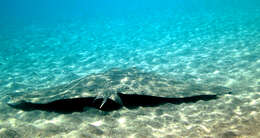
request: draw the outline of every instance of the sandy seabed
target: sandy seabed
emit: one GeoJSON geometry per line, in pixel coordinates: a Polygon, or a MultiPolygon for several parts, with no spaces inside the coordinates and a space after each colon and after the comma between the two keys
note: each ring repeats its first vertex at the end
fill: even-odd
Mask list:
{"type": "Polygon", "coordinates": [[[130,25],[120,20],[116,22],[109,20],[87,24],[78,22],[60,24],[53,28],[34,25],[26,27],[21,31],[6,35],[0,35],[1,54],[0,61],[0,114],[0,137],[26,138],[31,137],[116,137],[135,137],[139,138],[162,137],[177,137],[237,138],[260,137],[260,28],[259,11],[240,13],[225,13],[225,15],[201,15],[206,18],[198,18],[197,14],[187,17],[172,17],[166,14],[163,16],[154,14],[152,19],[133,19],[141,22],[130,21],[130,25]],[[216,100],[177,105],[167,104],[155,107],[142,107],[132,110],[124,108],[120,110],[107,113],[92,109],[87,109],[83,113],[62,114],[40,111],[26,112],[9,107],[6,103],[12,100],[25,100],[35,102],[45,102],[62,98],[82,96],[92,96],[96,94],[112,94],[115,89],[123,92],[132,93],[143,92],[150,95],[159,96],[181,97],[202,94],[223,94],[216,100]],[[82,89],[68,89],[70,83],[86,75],[82,89]],[[225,93],[232,90],[231,94],[225,93]]]}
{"type": "Polygon", "coordinates": [[[246,94],[233,91],[229,88],[217,85],[212,86],[174,80],[157,75],[153,73],[144,73],[134,68],[122,70],[118,69],[113,69],[102,74],[90,75],[75,81],[68,85],[63,85],[56,87],[25,93],[15,94],[6,96],[1,100],[11,99],[14,101],[20,99],[35,102],[42,103],[61,98],[65,98],[91,96],[97,91],[105,94],[107,90],[111,88],[115,91],[119,91],[124,93],[136,93],[147,94],[157,96],[161,90],[161,96],[166,96],[170,97],[177,96],[181,97],[199,94],[222,94],[218,99],[210,101],[200,101],[196,103],[176,105],[166,104],[155,107],[140,107],[132,110],[125,108],[111,112],[103,112],[95,109],[87,108],[85,112],[75,112],[71,114],[60,114],[52,112],[38,111],[33,111],[27,112],[11,108],[4,103],[1,103],[0,110],[3,113],[0,115],[1,125],[0,136],[3,137],[222,137],[226,138],[235,137],[256,137],[260,136],[260,112],[260,95],[257,91],[246,94]],[[113,82],[109,84],[109,88],[104,83],[113,78],[113,82]]]}

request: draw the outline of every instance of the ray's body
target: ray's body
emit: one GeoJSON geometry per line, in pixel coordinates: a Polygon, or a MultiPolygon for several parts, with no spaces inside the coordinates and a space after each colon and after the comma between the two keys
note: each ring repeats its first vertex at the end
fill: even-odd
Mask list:
{"type": "Polygon", "coordinates": [[[65,113],[79,112],[83,112],[85,107],[90,107],[95,108],[102,111],[111,111],[118,110],[123,107],[130,108],[128,109],[136,108],[140,106],[147,107],[151,107],[156,106],[167,103],[176,104],[188,103],[192,103],[196,102],[200,100],[206,101],[216,99],[218,98],[217,95],[200,95],[188,97],[178,98],[173,98],[161,97],[145,95],[130,94],[126,94],[118,93],[118,95],[120,98],[122,103],[121,104],[114,101],[108,98],[103,104],[103,101],[106,100],[102,98],[96,99],[96,97],[86,97],[78,98],[66,99],[62,99],[54,101],[47,103],[34,103],[23,101],[13,104],[7,104],[10,106],[14,108],[19,109],[26,111],[38,110],[42,110],[50,112],[65,113]]]}

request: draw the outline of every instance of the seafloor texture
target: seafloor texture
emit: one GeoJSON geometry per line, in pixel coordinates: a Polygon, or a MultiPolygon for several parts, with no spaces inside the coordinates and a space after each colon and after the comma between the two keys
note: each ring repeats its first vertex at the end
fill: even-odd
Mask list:
{"type": "MultiPolygon", "coordinates": [[[[0,134],[3,136],[29,137],[28,136],[34,137],[39,136],[43,137],[50,136],[62,136],[67,137],[71,136],[80,137],[108,136],[115,137],[124,137],[125,135],[132,136],[141,137],[145,136],[150,137],[166,136],[170,137],[179,136],[196,136],[207,135],[209,136],[222,135],[221,133],[228,133],[226,135],[240,135],[235,132],[237,126],[232,129],[228,127],[220,129],[218,125],[219,117],[227,126],[237,122],[240,114],[250,111],[250,109],[243,109],[246,111],[241,111],[235,106],[231,113],[227,114],[231,107],[225,107],[226,101],[233,101],[242,102],[237,99],[235,94],[228,94],[232,89],[217,85],[215,86],[202,85],[185,81],[178,81],[173,79],[169,79],[153,73],[148,73],[142,72],[135,68],[125,69],[126,70],[113,69],[101,74],[89,75],[74,81],[69,84],[51,88],[30,92],[11,93],[6,96],[3,101],[13,102],[21,100],[44,103],[63,98],[95,96],[102,92],[103,96],[108,96],[117,92],[142,94],[169,97],[180,97],[203,94],[215,94],[222,95],[218,100],[208,101],[200,101],[194,104],[185,104],[177,105],[167,104],[156,107],[139,108],[131,110],[124,108],[118,111],[114,111],[110,113],[103,112],[93,109],[88,108],[84,113],[74,113],[67,115],[38,111],[25,112],[13,109],[3,104],[0,110],[5,113],[0,116],[2,121],[2,130],[0,134]],[[225,132],[225,128],[230,131],[225,132]],[[24,130],[25,126],[28,129],[24,130]],[[219,129],[216,133],[216,128],[219,129]],[[155,133],[150,133],[151,130],[155,133]]],[[[246,125],[241,122],[241,126],[246,125]]]]}
{"type": "Polygon", "coordinates": [[[36,25],[26,26],[22,29],[10,29],[14,31],[5,31],[0,33],[0,68],[1,72],[0,77],[0,137],[260,137],[260,38],[260,10],[249,10],[237,12],[227,11],[223,13],[205,13],[179,14],[168,12],[158,14],[154,13],[147,17],[130,16],[120,19],[103,18],[99,20],[90,20],[86,21],[78,20],[69,21],[52,26],[36,25]],[[124,109],[109,113],[104,113],[91,108],[82,113],[75,113],[66,115],[41,111],[24,112],[8,107],[5,102],[23,99],[36,102],[44,102],[66,97],[86,96],[96,94],[100,96],[108,96],[113,95],[115,91],[123,91],[127,93],[137,93],[176,97],[189,96],[199,94],[224,93],[232,90],[232,94],[222,95],[219,99],[210,101],[202,101],[192,104],[185,104],[177,105],[167,104],[156,107],[139,108],[132,110],[124,109]]]}

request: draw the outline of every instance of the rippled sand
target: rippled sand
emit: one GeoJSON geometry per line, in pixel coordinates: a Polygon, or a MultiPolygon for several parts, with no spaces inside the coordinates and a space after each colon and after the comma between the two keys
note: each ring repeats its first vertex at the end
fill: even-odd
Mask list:
{"type": "Polygon", "coordinates": [[[69,22],[52,27],[48,27],[33,25],[16,32],[11,32],[7,35],[1,34],[0,39],[1,50],[0,65],[0,137],[107,137],[213,137],[227,138],[238,137],[260,137],[260,52],[259,11],[235,13],[213,14],[182,16],[174,16],[170,13],[164,15],[160,14],[154,14],[152,19],[136,17],[128,23],[118,22],[109,19],[99,22],[69,22]],[[202,101],[192,104],[185,104],[177,105],[167,104],[156,107],[142,107],[132,110],[124,108],[110,113],[101,112],[94,109],[87,109],[83,113],[61,114],[38,111],[26,112],[14,109],[6,105],[7,101],[24,99],[35,102],[45,102],[65,97],[89,96],[97,94],[108,96],[114,93],[114,89],[130,93],[143,93],[148,95],[179,97],[203,94],[224,93],[231,90],[233,94],[223,94],[219,99],[210,101],[202,101]],[[78,81],[80,85],[73,87],[78,81]]]}
{"type": "Polygon", "coordinates": [[[10,108],[6,104],[2,103],[0,109],[3,114],[0,115],[1,123],[1,127],[0,135],[3,137],[60,137],[109,137],[201,137],[250,137],[259,136],[258,132],[260,128],[259,114],[260,94],[251,92],[250,94],[237,93],[229,88],[222,86],[204,86],[200,84],[179,81],[171,79],[152,73],[144,73],[135,68],[123,70],[117,69],[113,69],[102,74],[90,75],[80,80],[74,81],[70,84],[28,93],[23,93],[19,95],[14,94],[6,96],[4,100],[17,100],[17,99],[43,103],[61,98],[68,98],[78,96],[84,96],[84,93],[89,93],[93,92],[91,86],[85,87],[82,85],[90,83],[101,92],[106,93],[106,88],[101,78],[114,78],[113,82],[119,83],[109,83],[114,90],[129,93],[137,93],[142,91],[147,92],[146,94],[158,96],[158,92],[162,91],[162,96],[177,97],[181,97],[193,95],[213,93],[218,94],[223,94],[219,99],[210,101],[201,101],[191,104],[185,104],[177,105],[167,104],[155,107],[141,107],[136,109],[130,110],[126,108],[108,113],[102,112],[95,109],[86,109],[86,111],[81,113],[64,114],[60,114],[42,111],[34,111],[26,112],[10,108]],[[157,87],[158,84],[163,85],[162,87],[157,87]],[[232,90],[233,94],[227,94],[232,90]],[[129,89],[121,89],[127,87],[129,89]],[[75,82],[77,85],[75,88],[75,82]]]}

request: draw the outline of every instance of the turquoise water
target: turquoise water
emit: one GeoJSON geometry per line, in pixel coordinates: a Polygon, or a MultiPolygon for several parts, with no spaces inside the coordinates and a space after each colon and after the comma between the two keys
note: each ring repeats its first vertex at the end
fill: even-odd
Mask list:
{"type": "MultiPolygon", "coordinates": [[[[254,0],[244,1],[233,0],[229,1],[184,1],[176,0],[158,1],[154,0],[150,1],[83,1],[74,2],[48,1],[34,2],[29,0],[24,2],[17,1],[9,2],[3,1],[1,5],[0,42],[0,113],[0,137],[26,137],[30,136],[35,137],[141,137],[233,137],[237,136],[246,137],[259,137],[260,101],[260,3],[254,0]],[[137,77],[131,81],[140,87],[131,86],[134,91],[143,90],[155,95],[185,96],[189,95],[211,93],[224,93],[226,89],[232,89],[232,94],[225,95],[217,100],[208,102],[199,102],[194,104],[170,105],[164,105],[152,108],[139,108],[135,110],[129,110],[125,109],[105,115],[97,111],[90,111],[65,115],[40,111],[26,112],[13,109],[5,104],[10,100],[9,95],[26,99],[35,98],[44,99],[45,95],[52,96],[43,90],[53,89],[57,86],[64,85],[86,76],[93,76],[97,78],[106,72],[112,72],[115,67],[123,73],[133,73],[137,77]],[[158,88],[150,82],[144,86],[136,79],[147,78],[156,82],[161,81],[168,84],[170,80],[181,82],[182,86],[158,88]],[[144,72],[151,75],[139,75],[144,72]],[[137,68],[138,72],[131,70],[137,68]]],[[[116,77],[111,81],[118,81],[116,77]]],[[[112,84],[108,88],[115,88],[112,84]]],[[[101,95],[107,92],[102,90],[101,95]]],[[[117,87],[122,85],[122,81],[117,87]]]]}

